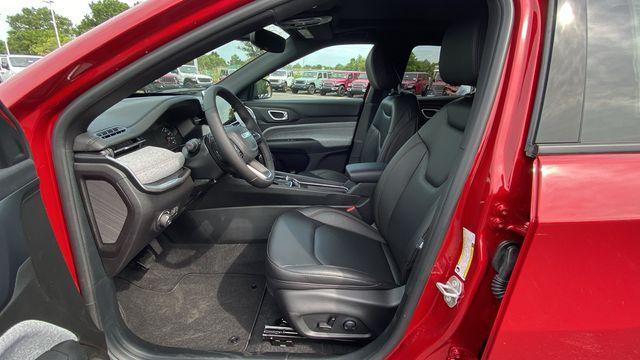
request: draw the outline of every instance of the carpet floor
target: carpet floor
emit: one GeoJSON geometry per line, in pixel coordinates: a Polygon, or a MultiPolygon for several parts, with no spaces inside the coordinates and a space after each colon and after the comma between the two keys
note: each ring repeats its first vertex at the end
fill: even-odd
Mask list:
{"type": "Polygon", "coordinates": [[[240,244],[193,244],[175,243],[165,240],[160,243],[162,250],[150,261],[144,261],[144,268],[133,262],[116,277],[117,297],[125,323],[139,337],[156,345],[211,351],[227,351],[260,354],[284,352],[323,355],[334,355],[347,353],[358,348],[362,344],[301,340],[290,347],[278,347],[262,340],[262,332],[265,324],[273,324],[282,316],[274,300],[266,290],[264,267],[266,243],[240,244]]]}

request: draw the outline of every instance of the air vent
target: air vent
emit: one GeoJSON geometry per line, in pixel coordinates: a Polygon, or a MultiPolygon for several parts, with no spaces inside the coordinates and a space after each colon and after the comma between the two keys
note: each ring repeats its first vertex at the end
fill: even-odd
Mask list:
{"type": "Polygon", "coordinates": [[[96,132],[95,135],[103,139],[107,139],[114,136],[125,132],[127,128],[117,126],[110,128],[106,129],[96,132]]]}

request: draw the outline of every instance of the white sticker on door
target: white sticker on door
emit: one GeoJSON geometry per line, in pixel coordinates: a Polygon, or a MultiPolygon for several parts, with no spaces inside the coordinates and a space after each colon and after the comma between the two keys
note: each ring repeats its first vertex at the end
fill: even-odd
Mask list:
{"type": "Polygon", "coordinates": [[[471,265],[473,259],[475,242],[475,234],[469,230],[463,227],[463,241],[461,253],[459,259],[455,268],[455,273],[463,280],[465,280],[471,265]]]}

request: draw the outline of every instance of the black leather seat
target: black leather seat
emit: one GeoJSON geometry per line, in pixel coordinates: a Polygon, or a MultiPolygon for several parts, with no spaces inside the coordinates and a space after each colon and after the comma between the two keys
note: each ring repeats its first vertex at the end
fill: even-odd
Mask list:
{"type": "MultiPolygon", "coordinates": [[[[471,119],[469,115],[473,100],[473,95],[456,100],[444,107],[403,145],[387,166],[376,188],[373,200],[375,226],[370,226],[344,211],[328,208],[308,208],[285,213],[276,220],[269,238],[268,247],[267,275],[268,287],[288,320],[303,335],[316,338],[364,338],[377,335],[386,327],[402,297],[406,280],[414,257],[426,231],[432,222],[452,171],[456,167],[465,145],[465,132],[471,119]]],[[[450,28],[444,36],[440,59],[440,73],[446,82],[457,85],[475,85],[478,74],[485,26],[478,22],[467,22],[450,28]]]]}
{"type": "MultiPolygon", "coordinates": [[[[397,50],[380,45],[376,45],[371,50],[366,61],[366,71],[371,87],[377,90],[392,93],[382,100],[366,132],[360,152],[356,157],[359,162],[375,162],[388,163],[402,145],[416,132],[419,118],[419,107],[416,96],[411,93],[399,93],[395,90],[402,79],[403,71],[406,65],[407,59],[398,56],[397,50]]],[[[344,183],[349,179],[344,173],[328,169],[317,169],[312,171],[300,172],[301,175],[344,183]]]]}

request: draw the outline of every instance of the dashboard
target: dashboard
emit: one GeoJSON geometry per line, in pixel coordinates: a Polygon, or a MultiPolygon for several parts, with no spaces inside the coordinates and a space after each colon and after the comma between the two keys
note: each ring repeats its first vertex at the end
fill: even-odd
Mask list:
{"type": "Polygon", "coordinates": [[[186,95],[173,96],[155,96],[127,98],[116,104],[92,121],[87,130],[88,134],[100,137],[107,147],[111,148],[117,153],[142,145],[160,147],[174,151],[179,151],[189,137],[194,136],[194,132],[199,125],[205,124],[204,115],[199,97],[186,95]]]}

